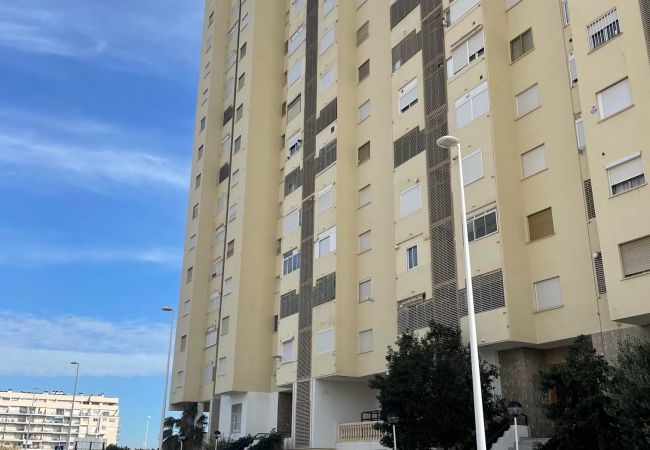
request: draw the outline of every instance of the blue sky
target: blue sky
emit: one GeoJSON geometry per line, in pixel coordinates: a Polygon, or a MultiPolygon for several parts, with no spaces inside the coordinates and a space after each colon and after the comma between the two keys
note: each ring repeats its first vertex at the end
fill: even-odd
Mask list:
{"type": "Polygon", "coordinates": [[[121,397],[121,443],[133,447],[142,444],[147,415],[153,418],[148,442],[153,446],[157,437],[169,324],[160,306],[177,304],[189,170],[191,159],[196,85],[203,10],[203,0],[0,0],[0,355],[0,389],[29,390],[35,388],[71,391],[73,384],[71,360],[81,361],[79,392],[100,392],[121,397]]]}

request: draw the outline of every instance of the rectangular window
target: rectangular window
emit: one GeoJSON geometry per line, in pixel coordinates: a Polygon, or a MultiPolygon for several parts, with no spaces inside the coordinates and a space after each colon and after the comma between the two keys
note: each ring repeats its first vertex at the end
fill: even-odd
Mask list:
{"type": "Polygon", "coordinates": [[[554,234],[554,227],[552,213],[552,208],[548,208],[533,214],[527,216],[529,236],[529,241],[534,241],[554,234]]]}
{"type": "Polygon", "coordinates": [[[315,344],[316,354],[321,354],[330,352],[334,351],[334,328],[330,328],[324,330],[318,331],[316,334],[315,344]]]}
{"type": "Polygon", "coordinates": [[[358,149],[358,164],[360,164],[370,159],[370,141],[368,141],[360,147],[358,149]]]}
{"type": "Polygon", "coordinates": [[[574,51],[570,51],[567,58],[568,60],[568,65],[569,77],[571,86],[575,86],[578,82],[577,69],[574,51]]]}
{"type": "Polygon", "coordinates": [[[643,165],[640,152],[637,152],[626,156],[606,166],[609,183],[611,191],[611,195],[616,195],[646,183],[643,165]]]}
{"type": "Polygon", "coordinates": [[[205,116],[201,119],[200,124],[200,132],[204,131],[204,130],[206,126],[206,118],[205,116]]]}
{"type": "Polygon", "coordinates": [[[210,294],[208,305],[208,312],[214,312],[218,310],[220,306],[221,296],[220,292],[216,291],[210,294]]]}
{"type": "Polygon", "coordinates": [[[316,243],[315,242],[314,257],[316,259],[325,256],[332,252],[336,249],[336,227],[333,227],[319,234],[316,243]]]}
{"type": "Polygon", "coordinates": [[[183,307],[183,316],[186,316],[190,314],[191,310],[191,299],[189,299],[185,301],[183,307]]]}
{"type": "Polygon", "coordinates": [[[359,353],[365,353],[373,351],[373,329],[363,331],[359,332],[359,353]]]}
{"type": "Polygon", "coordinates": [[[177,374],[177,381],[176,386],[178,387],[182,387],[184,384],[184,371],[178,371],[177,374]]]}
{"type": "Polygon", "coordinates": [[[242,408],[242,404],[240,403],[231,405],[231,425],[230,429],[231,433],[241,433],[242,408]]]}
{"type": "Polygon", "coordinates": [[[206,41],[206,53],[212,48],[213,42],[213,37],[211,36],[209,36],[206,41]]]}
{"type": "Polygon", "coordinates": [[[218,214],[224,211],[225,207],[225,197],[224,195],[220,195],[217,200],[216,206],[216,210],[217,214],[218,214]]]}
{"type": "Polygon", "coordinates": [[[193,275],[193,267],[189,267],[186,272],[186,284],[190,283],[192,281],[193,275]]]}
{"type": "MultiPolygon", "coordinates": [[[[238,136],[234,141],[234,147],[233,152],[236,153],[240,151],[241,149],[241,140],[242,140],[241,136],[238,136]]],[[[233,175],[234,177],[234,174],[233,175]]]]}
{"type": "Polygon", "coordinates": [[[236,219],[237,215],[237,212],[238,204],[236,203],[229,208],[228,215],[228,221],[230,222],[236,219]]]}
{"type": "Polygon", "coordinates": [[[418,266],[418,249],[417,245],[413,245],[415,246],[408,247],[406,250],[406,266],[407,270],[409,270],[414,268],[418,266]]]}
{"type": "Polygon", "coordinates": [[[287,122],[289,122],[298,115],[301,111],[301,96],[299,95],[296,97],[288,104],[287,109],[287,122]]]}
{"type": "Polygon", "coordinates": [[[408,110],[418,102],[417,81],[417,77],[408,83],[399,91],[398,98],[398,104],[399,112],[402,113],[406,112],[408,110]]]}
{"type": "Polygon", "coordinates": [[[598,93],[597,96],[600,114],[600,118],[604,119],[618,112],[631,106],[632,102],[629,83],[629,80],[626,78],[622,80],[598,93]]]}
{"type": "Polygon", "coordinates": [[[367,204],[371,202],[371,185],[367,185],[358,191],[358,200],[359,207],[365,206],[367,204]]]}
{"type": "Polygon", "coordinates": [[[240,90],[244,87],[245,83],[245,73],[242,73],[240,77],[238,79],[238,88],[237,86],[238,91],[240,90]]]}
{"type": "Polygon", "coordinates": [[[229,152],[230,148],[230,134],[227,134],[222,141],[221,146],[221,152],[222,154],[226,154],[229,152]]]}
{"type": "Polygon", "coordinates": [[[288,155],[289,157],[293,155],[299,151],[302,145],[302,136],[301,132],[296,132],[296,133],[292,135],[289,139],[288,144],[288,155]]]}
{"type": "Polygon", "coordinates": [[[327,50],[334,44],[335,38],[335,29],[336,28],[332,27],[326,30],[320,40],[320,54],[322,54],[327,50]]]}
{"type": "Polygon", "coordinates": [[[488,112],[489,108],[488,87],[487,82],[484,82],[476,87],[460,98],[455,102],[456,114],[456,128],[459,129],[463,127],[472,121],[488,112]]]}
{"type": "Polygon", "coordinates": [[[590,51],[597,49],[616,36],[621,33],[617,10],[616,7],[587,26],[588,42],[590,51]]]}
{"type": "Polygon", "coordinates": [[[209,76],[211,69],[210,70],[211,65],[210,61],[209,63],[208,61],[204,67],[204,78],[206,78],[209,76]]]}
{"type": "Polygon", "coordinates": [[[482,149],[478,149],[472,153],[462,158],[463,181],[465,187],[466,186],[482,178],[483,176],[483,166],[482,149]]]}
{"type": "Polygon", "coordinates": [[[452,52],[451,66],[454,74],[458,73],[460,70],[478,60],[484,53],[484,39],[483,32],[480,31],[469,38],[453,49],[452,52]]]}
{"type": "Polygon", "coordinates": [[[240,120],[243,116],[243,104],[241,104],[237,107],[236,112],[236,116],[235,120],[236,122],[240,120]]]}
{"type": "Polygon", "coordinates": [[[203,93],[202,96],[202,105],[203,105],[207,102],[208,98],[208,94],[209,90],[210,89],[206,88],[203,93]]]}
{"type": "Polygon", "coordinates": [[[456,22],[458,19],[464,15],[477,4],[478,4],[479,0],[455,0],[450,3],[449,12],[449,22],[452,23],[456,22]]]}
{"type": "Polygon", "coordinates": [[[229,323],[230,319],[229,316],[225,316],[227,317],[223,317],[221,321],[221,326],[220,335],[227,335],[229,332],[229,323]]]}
{"type": "Polygon", "coordinates": [[[286,275],[300,268],[300,253],[298,249],[293,249],[283,255],[283,275],[286,275]]]}
{"type": "Polygon", "coordinates": [[[217,330],[216,326],[211,326],[207,328],[205,338],[205,348],[210,347],[217,344],[217,330]]]}
{"type": "Polygon", "coordinates": [[[227,243],[227,251],[226,256],[229,257],[233,256],[234,254],[235,241],[233,240],[232,240],[227,243]]]}
{"type": "Polygon", "coordinates": [[[545,156],[545,145],[540,146],[523,154],[522,155],[523,178],[526,178],[544,170],[547,168],[545,156]]]}
{"type": "Polygon", "coordinates": [[[281,363],[285,363],[292,362],[294,359],[293,345],[294,341],[293,339],[289,339],[289,340],[282,342],[282,344],[281,363]]]}
{"type": "Polygon", "coordinates": [[[536,306],[537,310],[542,310],[557,307],[562,305],[562,301],[560,281],[560,277],[556,277],[537,282],[534,285],[536,301],[536,306]]]}
{"type": "Polygon", "coordinates": [[[318,194],[317,199],[317,213],[320,214],[331,208],[333,203],[333,185],[328,185],[321,190],[318,194]]]}
{"type": "Polygon", "coordinates": [[[240,48],[239,57],[240,62],[245,56],[247,52],[247,43],[244,43],[240,48]]]}
{"type": "Polygon", "coordinates": [[[230,97],[234,92],[234,78],[230,78],[226,83],[224,89],[224,98],[226,99],[230,97]]]}
{"type": "Polygon", "coordinates": [[[621,257],[622,267],[624,277],[629,277],[650,272],[650,235],[642,238],[619,245],[621,257]]]}
{"type": "Polygon", "coordinates": [[[232,293],[233,285],[232,277],[231,277],[224,279],[223,290],[223,294],[226,295],[230,294],[232,293]]]}
{"type": "Polygon", "coordinates": [[[237,59],[237,55],[236,51],[232,51],[229,55],[226,61],[225,68],[225,72],[228,72],[235,64],[237,59]]]}
{"type": "Polygon", "coordinates": [[[225,375],[225,374],[227,370],[227,358],[225,357],[221,357],[218,361],[218,375],[221,376],[225,375]]]}
{"type": "Polygon", "coordinates": [[[358,82],[360,82],[369,76],[370,72],[370,65],[369,60],[366,60],[358,69],[358,82]]]}
{"type": "Polygon", "coordinates": [[[512,7],[520,1],[521,0],[506,0],[507,8],[511,8],[512,7]]]}
{"type": "Polygon", "coordinates": [[[529,29],[517,37],[510,41],[511,61],[513,62],[520,58],[529,52],[534,49],[534,44],[532,30],[533,29],[529,29]]]}
{"type": "Polygon", "coordinates": [[[300,226],[301,218],[301,213],[300,209],[296,208],[283,216],[283,235],[285,236],[300,226]]]}
{"type": "Polygon", "coordinates": [[[488,210],[467,219],[468,242],[471,242],[494,233],[498,232],[497,215],[496,207],[488,210]]]}
{"type": "Polygon", "coordinates": [[[359,302],[363,302],[372,299],[372,280],[371,279],[360,282],[358,285],[358,298],[359,302]]]}
{"type": "Polygon", "coordinates": [[[586,142],[585,135],[583,119],[580,115],[575,121],[575,126],[577,139],[578,149],[582,150],[586,148],[586,142]]]}
{"type": "Polygon", "coordinates": [[[211,278],[215,278],[223,273],[223,261],[220,259],[213,261],[211,271],[211,278]]]}
{"type": "Polygon", "coordinates": [[[359,235],[359,253],[363,253],[371,249],[372,245],[371,240],[372,242],[371,235],[371,231],[369,230],[359,235]]]}
{"type": "Polygon", "coordinates": [[[321,73],[320,80],[320,84],[319,88],[320,92],[323,92],[333,84],[334,80],[335,72],[334,67],[331,67],[322,74],[321,73]]]}
{"type": "Polygon", "coordinates": [[[359,122],[361,122],[368,118],[370,114],[370,100],[368,100],[358,107],[358,114],[359,122]]]}
{"type": "Polygon", "coordinates": [[[180,346],[180,352],[184,352],[186,350],[187,340],[187,335],[183,335],[182,337],[181,335],[180,346]]]}
{"type": "Polygon", "coordinates": [[[323,16],[325,16],[330,12],[332,11],[335,5],[335,1],[333,0],[323,0],[323,16]]]}
{"type": "Polygon", "coordinates": [[[250,15],[246,14],[242,17],[241,22],[241,30],[242,30],[247,27],[247,26],[249,22],[249,16],[250,15]]]}
{"type": "Polygon", "coordinates": [[[195,178],[195,186],[194,188],[195,190],[199,188],[201,184],[201,174],[198,174],[195,178]]]}
{"type": "Polygon", "coordinates": [[[201,160],[203,156],[203,152],[204,148],[202,144],[197,150],[197,160],[201,160]]]}
{"type": "Polygon", "coordinates": [[[214,381],[214,377],[213,376],[214,372],[213,361],[212,363],[211,361],[204,364],[203,377],[203,383],[206,384],[212,383],[214,381]]]}
{"type": "Polygon", "coordinates": [[[234,187],[239,183],[240,179],[240,173],[239,168],[232,173],[231,182],[231,187],[234,187]]]}
{"type": "Polygon", "coordinates": [[[306,35],[306,27],[302,24],[297,30],[290,38],[288,44],[288,53],[291,54],[299,47],[301,43],[305,41],[306,35]]]}
{"type": "Polygon", "coordinates": [[[225,237],[225,229],[223,225],[221,226],[219,226],[216,230],[215,236],[216,240],[217,243],[221,243],[224,241],[225,237]]]}
{"type": "Polygon", "coordinates": [[[287,83],[290,88],[295,82],[299,80],[302,75],[303,71],[304,63],[304,58],[300,58],[300,59],[293,63],[289,68],[287,75],[287,83]]]}
{"type": "Polygon", "coordinates": [[[518,118],[523,116],[527,114],[535,109],[540,105],[538,84],[535,84],[522,92],[515,97],[516,102],[517,116],[518,118]]]}
{"type": "Polygon", "coordinates": [[[196,246],[196,241],[197,239],[196,234],[194,234],[190,237],[189,248],[190,250],[195,248],[196,246]]]}
{"type": "Polygon", "coordinates": [[[421,201],[420,184],[418,183],[402,192],[400,195],[400,212],[401,218],[411,214],[421,208],[421,201]]]}
{"type": "Polygon", "coordinates": [[[357,46],[358,46],[366,40],[369,36],[369,21],[367,21],[357,30],[356,37],[357,46]]]}

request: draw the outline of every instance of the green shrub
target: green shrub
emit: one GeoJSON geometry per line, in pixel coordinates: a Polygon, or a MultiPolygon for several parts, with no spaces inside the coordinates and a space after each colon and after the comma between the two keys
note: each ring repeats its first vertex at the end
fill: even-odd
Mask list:
{"type": "Polygon", "coordinates": [[[249,448],[259,450],[281,450],[283,447],[283,437],[280,433],[273,432],[263,437],[255,444],[249,448]]]}

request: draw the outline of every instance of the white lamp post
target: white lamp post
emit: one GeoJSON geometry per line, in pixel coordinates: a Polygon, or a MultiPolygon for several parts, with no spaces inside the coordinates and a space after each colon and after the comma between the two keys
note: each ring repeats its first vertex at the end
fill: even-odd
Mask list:
{"type": "Polygon", "coordinates": [[[521,414],[523,409],[522,404],[515,400],[509,402],[507,408],[509,414],[513,416],[514,420],[515,442],[515,450],[519,450],[519,445],[518,426],[517,417],[521,414]]]}
{"type": "Polygon", "coordinates": [[[464,261],[466,282],[467,304],[468,313],[472,376],[473,396],[475,418],[476,438],[477,450],[486,450],[486,442],[480,376],[480,369],[478,353],[472,279],[469,247],[467,227],[467,218],[464,189],[464,184],[461,149],[459,139],[453,136],[443,136],[437,140],[437,145],[443,148],[447,148],[456,147],[458,156],[461,214],[463,238],[464,261]]]}
{"type": "Polygon", "coordinates": [[[391,426],[392,424],[393,438],[393,450],[397,450],[396,437],[396,425],[399,421],[399,417],[397,416],[393,410],[390,410],[387,415],[387,421],[391,426]]]}
{"type": "MultiPolygon", "coordinates": [[[[174,315],[171,313],[171,320],[169,340],[165,377],[163,397],[161,417],[160,423],[159,438],[159,450],[162,450],[163,440],[163,434],[165,415],[167,403],[167,394],[169,374],[169,370],[171,355],[173,336],[174,319],[174,315]]],[[[162,308],[162,311],[169,312],[173,312],[173,308],[166,306],[162,308]]]]}

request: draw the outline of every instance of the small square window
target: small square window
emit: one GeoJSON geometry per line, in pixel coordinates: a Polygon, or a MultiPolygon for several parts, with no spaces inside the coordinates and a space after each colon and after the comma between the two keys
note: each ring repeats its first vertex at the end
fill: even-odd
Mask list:
{"type": "Polygon", "coordinates": [[[228,242],[227,247],[227,251],[226,256],[229,257],[233,256],[234,254],[234,250],[235,242],[236,241],[232,240],[228,242]]]}
{"type": "Polygon", "coordinates": [[[240,53],[239,57],[240,61],[245,57],[247,50],[247,43],[244,43],[240,48],[240,53]]]}
{"type": "Polygon", "coordinates": [[[241,150],[241,142],[242,138],[243,137],[239,136],[235,139],[234,144],[234,148],[233,150],[235,154],[241,150]]]}
{"type": "Polygon", "coordinates": [[[239,121],[243,116],[243,104],[241,104],[237,107],[236,114],[236,121],[239,121]]]}
{"type": "Polygon", "coordinates": [[[206,125],[206,118],[205,116],[201,119],[200,124],[200,130],[201,132],[205,129],[206,125]]]}
{"type": "Polygon", "coordinates": [[[365,23],[357,30],[356,39],[357,46],[358,46],[366,40],[369,36],[369,23],[368,21],[365,23]]]}
{"type": "Polygon", "coordinates": [[[360,82],[370,75],[370,65],[369,60],[366,60],[358,69],[358,81],[360,82]]]}
{"type": "Polygon", "coordinates": [[[240,90],[244,87],[245,83],[245,73],[241,73],[243,74],[238,78],[238,91],[240,90]]]}
{"type": "Polygon", "coordinates": [[[370,250],[372,246],[371,239],[371,231],[369,230],[359,235],[359,253],[363,253],[370,250]]]}
{"type": "Polygon", "coordinates": [[[198,203],[194,205],[192,211],[192,219],[196,219],[198,217],[199,213],[199,205],[198,203]]]}
{"type": "Polygon", "coordinates": [[[202,144],[198,149],[197,152],[197,160],[201,160],[203,156],[203,150],[204,148],[202,144]]]}
{"type": "Polygon", "coordinates": [[[360,282],[358,286],[358,290],[359,302],[370,300],[372,297],[372,281],[371,279],[360,282]]]}
{"type": "Polygon", "coordinates": [[[529,241],[534,241],[554,234],[554,227],[551,207],[528,216],[529,241]]]}
{"type": "Polygon", "coordinates": [[[515,38],[510,42],[511,56],[511,61],[513,62],[529,52],[534,48],[532,29],[529,29],[523,33],[515,38]]]}
{"type": "Polygon", "coordinates": [[[359,207],[365,206],[367,204],[371,202],[371,185],[367,185],[358,191],[358,199],[359,207]]]}
{"type": "Polygon", "coordinates": [[[198,174],[195,178],[195,190],[199,188],[201,184],[201,174],[198,174]]]}
{"type": "Polygon", "coordinates": [[[418,249],[417,245],[413,245],[415,246],[408,247],[406,250],[406,264],[407,270],[413,269],[414,268],[418,266],[418,249]]]}
{"type": "Polygon", "coordinates": [[[358,164],[362,164],[364,162],[370,159],[370,141],[368,141],[360,147],[358,149],[358,164]]]}
{"type": "Polygon", "coordinates": [[[220,335],[227,335],[229,332],[229,323],[230,319],[229,316],[225,316],[227,317],[223,317],[221,321],[221,326],[220,335]]]}

